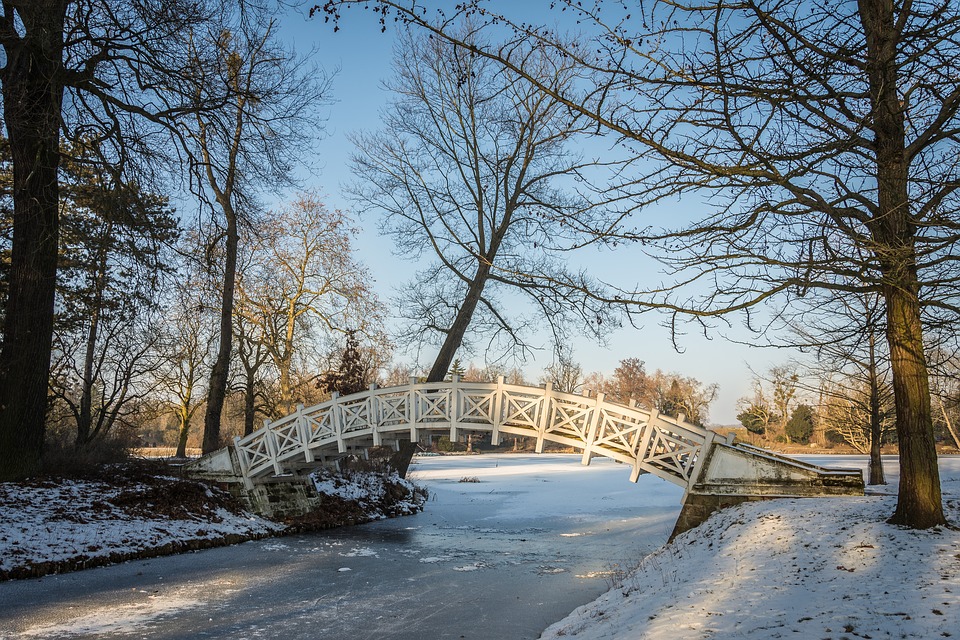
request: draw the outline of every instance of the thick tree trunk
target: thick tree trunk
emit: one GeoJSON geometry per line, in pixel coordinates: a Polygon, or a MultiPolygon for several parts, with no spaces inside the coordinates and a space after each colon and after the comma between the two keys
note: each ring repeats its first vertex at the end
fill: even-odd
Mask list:
{"type": "Polygon", "coordinates": [[[221,448],[221,437],[220,432],[222,412],[226,395],[232,347],[232,327],[238,244],[238,227],[236,217],[229,203],[222,203],[227,221],[224,263],[224,273],[221,304],[220,330],[218,354],[211,372],[204,426],[204,434],[201,453],[206,454],[221,448]]]}
{"type": "Polygon", "coordinates": [[[189,394],[182,404],[179,410],[179,419],[178,442],[175,457],[182,458],[186,458],[186,448],[190,427],[190,398],[189,394]]]}
{"type": "MultiPolygon", "coordinates": [[[[21,35],[5,32],[2,40],[7,64],[0,73],[3,95],[3,114],[13,162],[14,217],[8,300],[4,317],[2,350],[0,354],[0,481],[22,478],[37,471],[43,447],[49,369],[51,352],[59,229],[59,133],[63,91],[61,84],[63,37],[67,0],[35,0],[16,4],[22,23],[17,29],[21,35]]],[[[8,27],[13,30],[13,17],[7,14],[8,27]]]]}
{"type": "Polygon", "coordinates": [[[454,358],[462,343],[464,335],[469,326],[489,275],[491,260],[481,260],[476,274],[470,283],[463,302],[460,306],[454,321],[447,332],[443,343],[425,382],[438,382],[443,381],[454,358]]]}
{"type": "Polygon", "coordinates": [[[916,296],[898,286],[886,286],[885,290],[891,363],[897,419],[897,431],[900,465],[899,502],[890,522],[916,528],[927,528],[947,523],[943,511],[938,464],[933,433],[929,385],[923,344],[919,302],[916,296]]]}
{"type": "Polygon", "coordinates": [[[945,523],[933,431],[928,377],[924,351],[915,245],[916,229],[910,215],[908,192],[909,168],[905,154],[905,120],[898,90],[898,69],[897,52],[899,37],[893,3],[888,0],[859,0],[858,6],[867,44],[867,71],[872,107],[870,124],[876,149],[878,202],[870,228],[875,243],[873,248],[883,279],[882,291],[887,313],[887,340],[889,344],[895,401],[901,475],[897,507],[889,522],[916,528],[927,528],[945,523]]]}

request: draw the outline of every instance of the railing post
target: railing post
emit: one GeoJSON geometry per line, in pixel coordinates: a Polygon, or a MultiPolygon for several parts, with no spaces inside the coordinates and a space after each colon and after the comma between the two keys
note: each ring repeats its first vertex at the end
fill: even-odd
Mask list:
{"type": "Polygon", "coordinates": [[[449,420],[450,429],[449,436],[451,443],[457,443],[459,436],[459,404],[458,385],[459,375],[452,375],[450,385],[447,396],[447,405],[446,409],[449,420]]]}
{"type": "Polygon", "coordinates": [[[381,420],[379,399],[374,393],[377,388],[376,382],[369,385],[369,392],[367,403],[367,416],[371,429],[373,445],[376,447],[382,446],[382,437],[380,432],[381,420]]]}
{"type": "Polygon", "coordinates": [[[297,404],[297,432],[304,455],[305,463],[314,463],[314,458],[313,453],[310,447],[310,430],[308,421],[304,413],[304,404],[297,404]]]}
{"type": "Polygon", "coordinates": [[[266,446],[270,456],[274,469],[275,475],[283,475],[283,470],[278,460],[279,452],[279,448],[276,439],[276,435],[272,429],[267,429],[264,435],[266,446]]]}
{"type": "Polygon", "coordinates": [[[417,379],[414,375],[409,378],[408,400],[406,404],[407,415],[407,419],[410,431],[410,440],[414,443],[419,443],[419,431],[417,427],[417,422],[419,413],[419,399],[416,390],[417,379]]]}
{"type": "Polygon", "coordinates": [[[552,415],[551,405],[553,384],[551,380],[544,385],[543,395],[540,408],[540,414],[538,417],[537,439],[536,441],[535,452],[539,454],[543,452],[544,437],[546,432],[550,426],[552,415]]]}
{"type": "Polygon", "coordinates": [[[653,408],[649,414],[646,427],[643,432],[643,435],[639,442],[635,456],[634,467],[631,473],[631,480],[636,482],[642,471],[641,463],[642,464],[654,432],[656,428],[655,424],[659,418],[659,411],[653,408]]]}
{"type": "Polygon", "coordinates": [[[253,483],[249,473],[249,461],[247,457],[246,451],[243,450],[240,444],[241,438],[238,436],[234,436],[234,449],[236,453],[238,462],[240,469],[242,481],[245,489],[249,490],[253,489],[253,483]]]}
{"type": "Polygon", "coordinates": [[[504,378],[502,375],[497,377],[496,385],[493,398],[491,404],[491,421],[492,425],[491,436],[491,446],[499,446],[501,441],[500,434],[500,428],[502,421],[502,409],[504,389],[503,388],[504,378]]]}
{"type": "Polygon", "coordinates": [[[582,465],[589,465],[593,455],[592,451],[594,442],[596,441],[601,415],[601,407],[605,394],[601,392],[597,394],[594,406],[590,415],[590,425],[587,434],[587,440],[585,443],[582,461],[582,465]]]}
{"type": "Polygon", "coordinates": [[[707,434],[701,446],[699,451],[696,455],[696,460],[691,470],[688,480],[688,490],[693,484],[697,482],[699,476],[716,438],[716,436],[712,431],[707,434]]]}
{"type": "Polygon", "coordinates": [[[343,435],[343,423],[342,410],[338,402],[339,396],[339,392],[333,391],[331,399],[332,404],[330,409],[331,421],[331,425],[336,435],[337,441],[338,453],[342,454],[346,452],[346,444],[343,435]]]}

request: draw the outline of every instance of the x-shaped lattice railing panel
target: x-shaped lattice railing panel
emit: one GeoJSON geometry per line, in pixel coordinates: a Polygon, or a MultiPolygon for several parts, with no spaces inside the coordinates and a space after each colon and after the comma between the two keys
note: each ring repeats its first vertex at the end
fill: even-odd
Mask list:
{"type": "Polygon", "coordinates": [[[494,420],[494,408],[497,395],[496,391],[484,393],[472,393],[468,391],[462,391],[460,397],[462,403],[460,407],[461,411],[458,417],[459,421],[466,422],[476,422],[493,424],[494,420]]]}

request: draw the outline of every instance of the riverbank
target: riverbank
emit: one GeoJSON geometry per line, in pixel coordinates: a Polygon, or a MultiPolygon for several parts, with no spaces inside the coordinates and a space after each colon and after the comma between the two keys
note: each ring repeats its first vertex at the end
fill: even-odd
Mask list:
{"type": "MultiPolygon", "coordinates": [[[[546,629],[541,638],[591,640],[614,638],[642,638],[646,640],[812,638],[825,640],[950,638],[960,636],[960,496],[960,456],[940,457],[943,503],[950,525],[920,532],[885,523],[895,508],[899,475],[895,458],[883,458],[889,484],[867,489],[875,495],[862,498],[786,499],[745,504],[716,513],[707,522],[643,559],[636,571],[622,574],[609,592],[546,629]]],[[[851,457],[842,463],[864,466],[866,460],[851,457]]],[[[825,456],[810,461],[823,465],[831,463],[825,456]]]]}
{"type": "Polygon", "coordinates": [[[325,496],[324,510],[306,517],[277,522],[246,512],[226,490],[205,483],[174,477],[171,469],[157,462],[113,465],[72,478],[45,477],[18,483],[0,483],[0,580],[31,578],[80,570],[127,561],[211,548],[301,531],[359,524],[387,517],[410,514],[421,510],[427,496],[408,482],[371,473],[353,472],[347,476],[326,475],[317,490],[325,496]]]}

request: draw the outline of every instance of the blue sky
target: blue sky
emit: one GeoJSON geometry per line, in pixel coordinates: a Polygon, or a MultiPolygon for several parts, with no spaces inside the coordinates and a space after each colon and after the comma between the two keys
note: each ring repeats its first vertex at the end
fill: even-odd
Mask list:
{"type": "MultiPolygon", "coordinates": [[[[317,175],[307,180],[307,186],[324,195],[330,207],[350,210],[351,206],[342,193],[342,186],[352,180],[348,162],[353,149],[346,134],[359,129],[378,129],[380,111],[388,97],[380,83],[390,76],[395,28],[382,33],[373,14],[355,8],[348,15],[337,33],[320,18],[314,19],[291,13],[283,23],[281,32],[300,52],[316,47],[316,60],[328,70],[340,67],[332,88],[334,103],[328,109],[327,136],[315,144],[317,175]]],[[[612,372],[621,358],[637,357],[645,361],[648,370],[663,369],[720,385],[720,395],[711,408],[710,419],[715,424],[736,423],[736,400],[750,392],[750,366],[759,373],[788,359],[794,353],[742,346],[715,334],[707,338],[695,333],[680,337],[681,354],[673,349],[668,330],[658,325],[663,318],[649,315],[640,329],[626,328],[611,333],[606,349],[581,339],[574,343],[574,357],[586,371],[612,372]]],[[[394,256],[392,241],[377,234],[378,221],[374,215],[367,214],[357,221],[362,230],[357,242],[357,257],[368,266],[376,280],[376,290],[385,302],[415,272],[416,265],[394,256]]],[[[662,279],[657,273],[630,273],[638,262],[622,252],[598,252],[589,261],[589,267],[599,273],[629,273],[627,283],[649,278],[662,279]]],[[[534,380],[551,359],[549,344],[535,360],[524,365],[529,378],[534,380]]],[[[684,202],[675,202],[663,208],[663,216],[684,211],[684,202]]],[[[736,327],[729,331],[737,340],[748,341],[751,336],[744,330],[736,327]]],[[[424,354],[423,359],[429,359],[433,354],[424,354]]]]}

